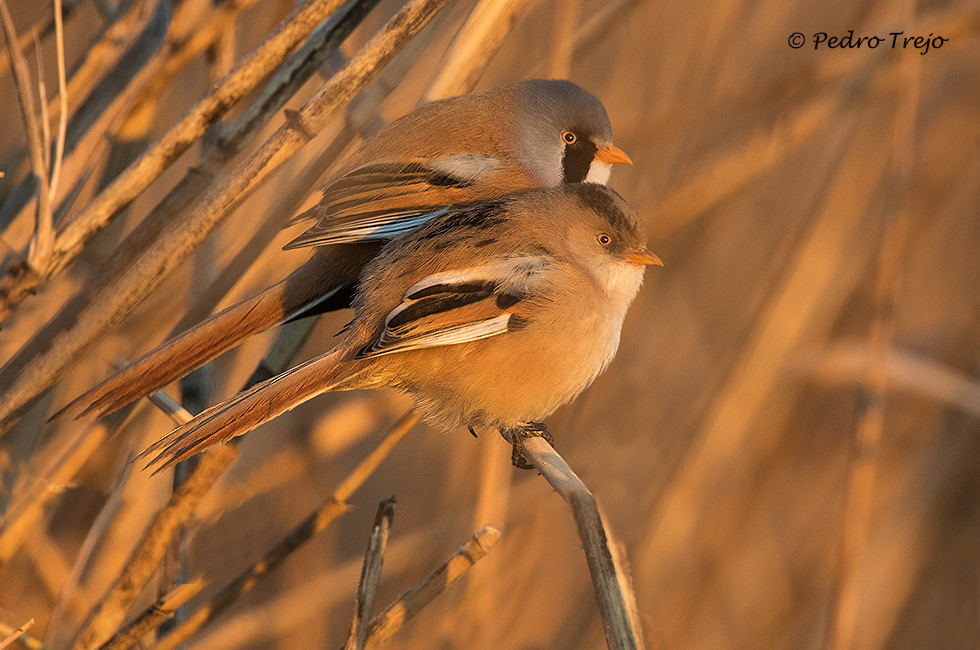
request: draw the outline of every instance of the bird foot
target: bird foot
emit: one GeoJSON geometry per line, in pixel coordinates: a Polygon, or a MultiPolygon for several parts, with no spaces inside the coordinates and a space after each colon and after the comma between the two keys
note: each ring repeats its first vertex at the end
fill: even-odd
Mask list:
{"type": "Polygon", "coordinates": [[[524,454],[524,440],[535,437],[540,437],[545,439],[552,447],[554,443],[552,435],[547,430],[545,423],[529,422],[523,426],[500,431],[503,438],[512,444],[512,462],[513,466],[519,469],[535,469],[535,466],[529,462],[524,454]]]}

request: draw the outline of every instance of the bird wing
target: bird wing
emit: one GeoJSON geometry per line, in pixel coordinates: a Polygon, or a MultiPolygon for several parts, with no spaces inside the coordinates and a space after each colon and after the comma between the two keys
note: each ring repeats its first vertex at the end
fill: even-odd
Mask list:
{"type": "Polygon", "coordinates": [[[356,358],[366,358],[417,349],[458,344],[487,338],[520,329],[528,322],[521,313],[524,307],[541,299],[540,289],[546,281],[546,272],[551,260],[541,256],[521,256],[506,259],[479,268],[444,272],[428,276],[408,289],[401,303],[387,314],[384,328],[379,336],[357,352],[356,358]]]}
{"type": "Polygon", "coordinates": [[[419,159],[406,162],[378,162],[361,165],[331,182],[324,188],[322,198],[315,207],[298,216],[295,221],[312,218],[318,220],[309,230],[286,245],[286,249],[325,245],[387,240],[414,229],[431,218],[444,212],[444,206],[474,199],[473,186],[479,184],[504,165],[499,159],[486,155],[464,154],[425,160],[419,159]]]}

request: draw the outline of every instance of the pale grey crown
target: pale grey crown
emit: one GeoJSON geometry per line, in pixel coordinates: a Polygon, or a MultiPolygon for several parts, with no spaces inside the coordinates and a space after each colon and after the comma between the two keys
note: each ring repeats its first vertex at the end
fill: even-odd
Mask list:
{"type": "Polygon", "coordinates": [[[565,152],[565,144],[562,140],[562,134],[565,130],[575,132],[580,142],[602,147],[612,143],[612,127],[605,108],[598,98],[573,82],[562,80],[545,80],[538,79],[521,82],[513,87],[516,92],[518,112],[517,116],[518,146],[523,160],[549,184],[559,184],[563,179],[562,163],[565,152]]]}

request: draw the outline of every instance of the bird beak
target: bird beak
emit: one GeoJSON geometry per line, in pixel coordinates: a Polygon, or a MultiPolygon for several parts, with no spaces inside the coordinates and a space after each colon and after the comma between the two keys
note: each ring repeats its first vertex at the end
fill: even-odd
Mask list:
{"type": "Polygon", "coordinates": [[[595,159],[605,163],[616,164],[632,164],[631,158],[623,151],[619,148],[613,145],[609,145],[596,150],[595,159]]]}
{"type": "Polygon", "coordinates": [[[626,259],[630,263],[643,266],[655,265],[656,266],[663,266],[663,264],[659,257],[645,248],[632,251],[627,254],[626,259]]]}

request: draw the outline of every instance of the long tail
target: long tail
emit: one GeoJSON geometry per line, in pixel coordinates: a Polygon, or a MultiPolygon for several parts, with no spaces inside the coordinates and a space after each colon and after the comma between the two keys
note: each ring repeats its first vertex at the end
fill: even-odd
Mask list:
{"type": "Polygon", "coordinates": [[[341,361],[342,353],[336,350],[315,358],[254,386],[231,399],[207,409],[141,453],[140,458],[156,453],[147,466],[156,466],[156,473],[207,448],[246,433],[266,422],[323,392],[338,388],[339,383],[349,381],[366,363],[362,361],[341,361]]]}
{"type": "MultiPolygon", "coordinates": [[[[350,283],[352,270],[335,263],[326,251],[317,251],[311,259],[284,280],[254,296],[228,308],[144,355],[99,385],[75,399],[53,417],[65,416],[78,417],[94,411],[99,416],[109,413],[182,377],[201,365],[234,347],[247,338],[301,312],[315,313],[323,309],[322,303],[335,295],[346,296],[346,285],[350,283]]],[[[329,305],[334,309],[347,305],[329,305]]],[[[359,268],[356,263],[347,265],[359,268]]]]}

